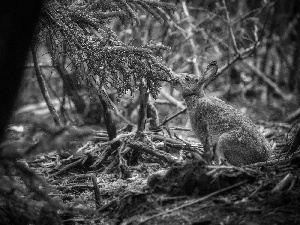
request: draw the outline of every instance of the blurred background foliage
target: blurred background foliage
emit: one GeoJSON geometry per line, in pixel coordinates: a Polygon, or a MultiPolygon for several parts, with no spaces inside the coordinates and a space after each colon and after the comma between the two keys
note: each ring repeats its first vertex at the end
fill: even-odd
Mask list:
{"type": "MultiPolygon", "coordinates": [[[[163,94],[156,100],[157,104],[165,103],[166,94],[174,94],[166,82],[160,82],[170,78],[170,69],[174,72],[201,73],[210,60],[217,60],[222,74],[208,88],[208,92],[225,99],[240,107],[249,108],[249,114],[256,112],[259,118],[267,120],[282,120],[297,108],[299,100],[299,21],[299,5],[297,0],[289,1],[214,1],[207,0],[203,1],[168,1],[158,3],[153,1],[127,1],[125,6],[123,1],[113,1],[113,3],[93,1],[49,1],[43,12],[37,35],[38,60],[46,80],[51,98],[57,106],[61,117],[76,124],[101,122],[101,108],[95,96],[103,86],[111,100],[116,104],[120,114],[133,122],[137,120],[135,114],[139,104],[139,89],[141,81],[146,77],[147,86],[156,98],[159,86],[163,86],[163,94]],[[99,89],[95,93],[88,90],[94,82],[99,89]],[[261,107],[265,107],[267,113],[261,113],[261,107]],[[82,116],[75,117],[74,110],[82,116]],[[66,109],[73,109],[73,113],[66,109]]],[[[40,102],[42,98],[37,89],[32,62],[30,54],[25,71],[25,79],[17,106],[40,102]]],[[[175,90],[175,96],[180,98],[175,90]]],[[[121,120],[116,116],[115,120],[121,120]]]]}

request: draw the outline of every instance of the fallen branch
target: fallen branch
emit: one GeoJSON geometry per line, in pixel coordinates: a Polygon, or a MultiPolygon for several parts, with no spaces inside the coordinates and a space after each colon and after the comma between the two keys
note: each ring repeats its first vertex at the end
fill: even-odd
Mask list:
{"type": "Polygon", "coordinates": [[[109,145],[111,145],[119,141],[124,138],[131,136],[135,134],[134,132],[132,132],[125,134],[121,134],[119,135],[113,139],[109,141],[102,143],[97,144],[96,146],[86,151],[85,153],[89,153],[95,150],[95,148],[98,148],[103,147],[109,145]]]}
{"type": "Polygon", "coordinates": [[[295,179],[294,175],[290,173],[289,173],[281,180],[280,181],[272,190],[271,193],[272,191],[272,193],[281,191],[289,184],[295,179]]]}
{"type": "MultiPolygon", "coordinates": [[[[174,147],[178,147],[182,149],[186,147],[187,145],[177,140],[176,140],[169,138],[159,135],[152,135],[151,137],[152,141],[162,141],[166,143],[166,144],[171,146],[174,147]]],[[[191,144],[188,145],[192,146],[191,144]]]]}
{"type": "Polygon", "coordinates": [[[54,174],[54,176],[59,176],[63,173],[72,168],[80,164],[82,161],[84,157],[82,158],[81,158],[77,160],[76,161],[69,164],[64,167],[54,174]]]}
{"type": "Polygon", "coordinates": [[[169,130],[173,130],[186,131],[191,131],[193,130],[189,128],[179,127],[169,127],[169,130]]]}
{"type": "Polygon", "coordinates": [[[148,154],[152,155],[169,163],[173,163],[178,162],[178,159],[172,155],[163,151],[157,149],[153,149],[153,148],[140,141],[131,140],[127,142],[127,146],[128,146],[133,149],[138,151],[142,151],[148,154]]]}

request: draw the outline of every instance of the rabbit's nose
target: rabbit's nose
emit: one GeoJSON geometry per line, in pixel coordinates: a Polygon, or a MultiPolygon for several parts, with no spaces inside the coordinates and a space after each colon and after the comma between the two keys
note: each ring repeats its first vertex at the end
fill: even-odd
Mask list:
{"type": "Polygon", "coordinates": [[[174,77],[171,81],[172,84],[175,85],[179,84],[179,78],[178,77],[174,77]]]}
{"type": "Polygon", "coordinates": [[[177,74],[172,74],[174,75],[170,78],[172,79],[170,80],[173,85],[178,83],[179,82],[179,78],[177,74]]]}

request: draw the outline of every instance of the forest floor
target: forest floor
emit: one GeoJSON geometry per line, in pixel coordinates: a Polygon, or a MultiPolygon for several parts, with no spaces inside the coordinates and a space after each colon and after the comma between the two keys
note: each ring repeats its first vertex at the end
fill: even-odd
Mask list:
{"type": "MultiPolygon", "coordinates": [[[[272,224],[300,224],[300,155],[275,163],[267,165],[240,167],[227,166],[205,165],[201,162],[189,161],[171,166],[171,165],[157,158],[143,153],[140,157],[138,164],[127,168],[130,175],[123,178],[119,169],[107,171],[105,167],[111,166],[108,161],[104,168],[92,171],[91,167],[101,155],[101,151],[92,154],[78,153],[64,156],[65,149],[59,153],[55,152],[39,155],[26,159],[28,166],[33,170],[46,179],[47,183],[51,186],[50,197],[55,197],[76,208],[88,210],[88,214],[59,212],[64,224],[192,224],[196,225],[217,224],[241,224],[245,225],[272,224]]],[[[276,143],[275,151],[279,151],[284,146],[286,135],[291,126],[284,123],[276,123],[260,121],[258,126],[271,143],[276,143]]],[[[198,142],[191,132],[178,131],[177,136],[190,142],[198,142]]],[[[177,118],[177,123],[184,123],[184,116],[177,118]]],[[[76,144],[68,147],[76,149],[76,144]]],[[[173,154],[178,156],[179,152],[173,154]]]]}

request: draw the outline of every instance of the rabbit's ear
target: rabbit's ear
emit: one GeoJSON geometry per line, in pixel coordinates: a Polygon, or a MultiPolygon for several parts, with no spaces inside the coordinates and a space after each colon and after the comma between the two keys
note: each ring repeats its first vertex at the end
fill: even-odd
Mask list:
{"type": "Polygon", "coordinates": [[[215,61],[211,61],[206,68],[202,76],[203,83],[207,84],[214,79],[216,74],[218,70],[217,62],[215,61]]]}

